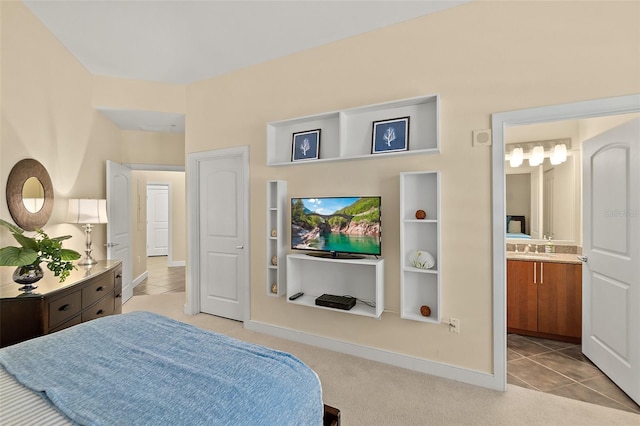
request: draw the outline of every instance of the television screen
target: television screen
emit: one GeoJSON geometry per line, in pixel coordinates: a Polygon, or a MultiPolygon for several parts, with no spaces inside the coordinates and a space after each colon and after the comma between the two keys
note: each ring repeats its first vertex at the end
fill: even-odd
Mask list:
{"type": "Polygon", "coordinates": [[[316,198],[291,198],[291,249],[297,249],[332,253],[334,255],[341,253],[369,255],[381,255],[381,197],[318,197],[316,198]]]}

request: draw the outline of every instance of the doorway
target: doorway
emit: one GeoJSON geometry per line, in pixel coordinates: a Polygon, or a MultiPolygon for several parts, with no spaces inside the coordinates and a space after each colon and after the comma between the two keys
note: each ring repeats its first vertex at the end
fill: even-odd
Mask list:
{"type": "Polygon", "coordinates": [[[184,313],[191,314],[203,312],[241,321],[248,320],[250,316],[249,243],[249,150],[247,146],[189,154],[187,164],[187,204],[189,213],[188,224],[188,245],[190,253],[187,288],[187,303],[184,313]]]}
{"type": "MultiPolygon", "coordinates": [[[[570,162],[550,164],[546,158],[538,171],[544,169],[541,193],[530,204],[539,206],[543,212],[541,225],[546,236],[557,230],[557,235],[570,236],[570,240],[555,241],[556,253],[547,258],[536,256],[523,260],[522,253],[508,253],[507,278],[507,383],[530,389],[640,414],[640,407],[620,389],[632,389],[622,383],[633,374],[618,374],[616,381],[620,386],[610,379],[615,363],[597,360],[578,342],[581,335],[585,344],[597,342],[611,342],[612,337],[625,340],[624,325],[635,321],[624,321],[624,304],[603,303],[611,290],[601,293],[595,305],[588,303],[589,287],[586,276],[582,277],[557,273],[558,271],[592,273],[596,265],[588,254],[590,268],[583,268],[577,258],[581,248],[595,247],[589,242],[590,233],[582,234],[581,217],[601,217],[595,213],[612,207],[610,200],[599,208],[581,197],[587,194],[590,161],[584,162],[583,157],[589,158],[586,148],[595,139],[611,141],[609,128],[628,127],[638,113],[612,116],[569,120],[510,127],[504,132],[507,156],[525,140],[556,140],[569,141],[573,147],[569,153],[576,158],[575,165],[586,165],[581,178],[580,173],[562,173],[570,162]],[[588,329],[589,319],[603,306],[618,306],[613,312],[620,312],[621,321],[614,327],[602,327],[603,321],[596,321],[599,327],[594,340],[588,329]],[[534,261],[544,262],[538,269],[538,280],[524,269],[534,261]],[[560,210],[554,227],[554,212],[550,205],[554,200],[554,188],[557,193],[560,210]],[[585,306],[592,306],[582,323],[581,312],[582,301],[581,292],[586,299],[585,306]],[[575,265],[552,263],[560,258],[575,265]],[[544,331],[561,336],[541,336],[544,331]],[[582,205],[594,206],[583,211],[582,205]],[[574,197],[574,203],[565,202],[574,197]]],[[[506,209],[508,215],[519,213],[532,214],[514,197],[514,192],[528,190],[528,185],[508,185],[514,173],[525,173],[530,167],[506,167],[506,209]]],[[[604,183],[603,179],[625,169],[617,163],[618,167],[602,166],[597,182],[608,198],[618,188],[625,188],[625,184],[604,183]]],[[[534,247],[544,241],[507,234],[508,252],[513,252],[517,242],[521,249],[529,243],[534,247]]],[[[595,246],[600,254],[609,252],[600,239],[595,246]]],[[[606,235],[611,235],[610,219],[605,217],[606,235]]],[[[616,272],[608,271],[606,283],[616,278],[616,272]]],[[[624,134],[637,134],[637,124],[624,134]]],[[[617,150],[623,139],[612,139],[617,150]]],[[[617,242],[625,240],[618,234],[613,240],[617,242]]],[[[605,318],[613,317],[614,313],[605,311],[605,318]]],[[[621,356],[633,356],[617,350],[621,356]]],[[[623,235],[635,234],[626,230],[623,235]]]]}
{"type": "Polygon", "coordinates": [[[576,119],[634,113],[640,112],[640,94],[619,97],[516,111],[494,114],[492,118],[493,141],[492,152],[493,220],[493,301],[494,385],[497,390],[506,390],[507,379],[506,322],[506,244],[505,219],[506,215],[505,198],[505,129],[509,127],[528,124],[550,122],[567,119],[576,119]]]}
{"type": "MultiPolygon", "coordinates": [[[[186,229],[186,214],[185,199],[185,166],[142,164],[122,164],[109,161],[110,166],[107,171],[107,205],[110,210],[110,223],[112,217],[119,220],[109,225],[113,227],[119,223],[117,236],[108,230],[107,237],[108,255],[110,250],[127,248],[127,252],[122,254],[123,264],[123,287],[128,289],[127,296],[132,297],[135,287],[147,279],[147,220],[146,209],[147,182],[169,184],[169,205],[176,202],[177,208],[169,213],[171,223],[179,229],[186,229]],[[120,182],[117,191],[113,182],[120,182]],[[110,170],[117,166],[117,171],[110,170]],[[115,180],[119,175],[124,177],[115,180]],[[113,191],[108,189],[113,186],[113,191]]],[[[171,225],[169,231],[169,250],[167,258],[168,267],[184,267],[186,260],[186,236],[181,231],[178,238],[171,238],[171,225]]]]}

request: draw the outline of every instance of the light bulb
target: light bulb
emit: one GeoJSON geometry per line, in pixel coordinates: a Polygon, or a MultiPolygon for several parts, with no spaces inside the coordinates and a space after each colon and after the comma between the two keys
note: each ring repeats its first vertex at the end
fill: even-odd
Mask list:
{"type": "Polygon", "coordinates": [[[523,149],[518,147],[519,148],[514,148],[511,155],[510,162],[510,166],[513,167],[519,167],[523,162],[523,158],[524,154],[523,149]]]}
{"type": "Polygon", "coordinates": [[[533,147],[529,161],[530,166],[537,166],[541,164],[544,160],[544,150],[543,146],[540,145],[533,147]]]}
{"type": "Polygon", "coordinates": [[[567,152],[565,144],[557,144],[554,148],[552,154],[550,158],[550,161],[552,165],[557,165],[562,163],[566,161],[567,156],[567,152]]]}

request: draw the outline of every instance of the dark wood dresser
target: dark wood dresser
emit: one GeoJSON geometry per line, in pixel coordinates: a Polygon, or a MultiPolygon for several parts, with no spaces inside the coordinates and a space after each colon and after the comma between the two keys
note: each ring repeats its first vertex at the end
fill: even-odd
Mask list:
{"type": "Polygon", "coordinates": [[[46,334],[52,333],[77,324],[104,316],[122,313],[122,263],[118,260],[113,261],[101,261],[89,268],[78,266],[63,283],[43,266],[45,276],[35,284],[39,287],[29,294],[18,290],[21,286],[13,282],[11,276],[15,267],[1,267],[0,275],[0,348],[46,334]]]}

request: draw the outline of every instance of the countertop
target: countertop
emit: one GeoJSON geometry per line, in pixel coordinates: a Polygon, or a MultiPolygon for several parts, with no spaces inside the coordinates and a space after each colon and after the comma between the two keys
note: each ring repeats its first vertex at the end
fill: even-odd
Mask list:
{"type": "Polygon", "coordinates": [[[515,252],[507,251],[506,256],[507,260],[539,261],[549,262],[564,263],[579,264],[583,263],[578,259],[579,254],[555,253],[548,254],[544,253],[533,253],[515,252]]]}
{"type": "Polygon", "coordinates": [[[120,264],[121,260],[101,260],[96,264],[90,267],[84,266],[76,266],[76,269],[72,270],[69,276],[64,282],[60,282],[59,278],[54,276],[53,272],[47,269],[46,264],[41,265],[45,276],[39,281],[34,284],[38,287],[31,292],[23,292],[19,290],[21,284],[13,282],[12,275],[16,268],[15,266],[7,267],[0,267],[0,299],[23,297],[42,297],[47,294],[62,290],[114,268],[120,264]]]}

